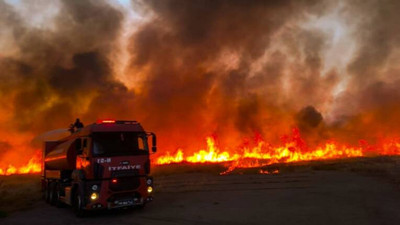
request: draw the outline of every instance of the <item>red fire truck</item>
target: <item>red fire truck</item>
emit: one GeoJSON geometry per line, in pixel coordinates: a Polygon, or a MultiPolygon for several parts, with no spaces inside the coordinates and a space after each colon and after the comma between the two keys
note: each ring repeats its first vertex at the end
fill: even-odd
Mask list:
{"type": "Polygon", "coordinates": [[[64,204],[71,205],[78,216],[83,216],[86,211],[93,210],[134,207],[144,207],[146,203],[152,201],[153,179],[149,176],[150,170],[150,164],[148,138],[151,137],[152,143],[151,151],[156,153],[156,137],[154,133],[146,132],[138,122],[132,121],[102,120],[87,126],[58,141],[50,141],[44,143],[42,170],[42,187],[44,199],[50,204],[58,206],[64,204]]]}

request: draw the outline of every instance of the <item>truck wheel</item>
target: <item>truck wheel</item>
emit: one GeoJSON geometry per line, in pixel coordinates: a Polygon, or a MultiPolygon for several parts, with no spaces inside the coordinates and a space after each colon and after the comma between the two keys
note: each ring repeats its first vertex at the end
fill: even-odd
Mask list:
{"type": "Polygon", "coordinates": [[[43,184],[43,187],[41,191],[41,195],[43,200],[46,201],[46,193],[47,189],[46,186],[46,182],[44,186],[43,184]]]}
{"type": "Polygon", "coordinates": [[[78,190],[75,191],[74,198],[74,203],[73,205],[74,211],[77,217],[84,217],[85,215],[85,210],[83,208],[83,197],[78,188],[78,190]]]}
{"type": "Polygon", "coordinates": [[[56,207],[60,208],[64,206],[64,201],[63,203],[60,199],[61,193],[60,195],[61,191],[61,187],[62,188],[60,184],[58,183],[57,182],[56,189],[56,198],[57,200],[55,204],[56,207]]]}
{"type": "Polygon", "coordinates": [[[52,205],[56,205],[58,200],[57,192],[56,187],[56,182],[52,182],[51,184],[50,182],[49,189],[49,203],[52,205]]]}
{"type": "Polygon", "coordinates": [[[48,183],[47,182],[44,190],[44,199],[46,203],[50,203],[50,189],[49,191],[50,184],[48,183]]]}

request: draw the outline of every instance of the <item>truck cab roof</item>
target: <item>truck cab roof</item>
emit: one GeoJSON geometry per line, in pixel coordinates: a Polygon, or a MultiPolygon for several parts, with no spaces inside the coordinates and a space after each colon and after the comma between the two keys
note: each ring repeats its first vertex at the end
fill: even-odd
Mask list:
{"type": "Polygon", "coordinates": [[[108,120],[100,120],[95,123],[88,125],[73,133],[69,136],[60,141],[65,141],[76,138],[81,137],[88,136],[93,133],[100,132],[145,132],[145,131],[141,125],[141,124],[136,121],[108,120]]]}

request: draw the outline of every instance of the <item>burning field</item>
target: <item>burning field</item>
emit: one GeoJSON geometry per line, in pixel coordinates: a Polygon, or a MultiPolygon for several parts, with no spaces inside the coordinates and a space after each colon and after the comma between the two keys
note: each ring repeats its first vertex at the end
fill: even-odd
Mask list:
{"type": "MultiPolygon", "coordinates": [[[[298,129],[293,129],[293,134],[290,136],[282,136],[282,145],[278,146],[274,146],[263,140],[259,137],[255,138],[252,143],[249,140],[237,149],[231,149],[221,150],[216,144],[216,139],[208,136],[206,140],[207,146],[204,150],[200,150],[186,155],[184,150],[180,148],[174,153],[167,152],[158,156],[154,156],[152,160],[154,165],[163,165],[185,163],[198,164],[213,163],[222,164],[228,169],[220,174],[222,175],[226,174],[237,168],[249,168],[262,167],[274,164],[295,162],[319,160],[327,160],[348,158],[363,157],[389,156],[400,155],[400,140],[396,139],[390,139],[375,145],[369,145],[365,140],[360,140],[359,145],[353,146],[339,143],[332,140],[327,142],[320,146],[310,149],[301,137],[298,129]]],[[[41,171],[41,157],[39,149],[35,155],[31,158],[27,164],[17,168],[11,164],[4,169],[0,169],[0,174],[3,175],[37,173],[41,171]]],[[[264,173],[261,169],[259,173],[264,173]]]]}
{"type": "Polygon", "coordinates": [[[39,173],[41,169],[41,145],[47,131],[65,129],[78,116],[86,125],[100,118],[135,119],[159,136],[159,152],[151,156],[154,165],[219,163],[226,168],[221,174],[227,174],[239,168],[260,167],[274,164],[321,160],[400,155],[400,97],[399,84],[400,32],[398,28],[400,2],[391,0],[345,1],[221,1],[196,0],[192,1],[126,1],[66,1],[24,1],[0,0],[0,175],[39,173]]]}

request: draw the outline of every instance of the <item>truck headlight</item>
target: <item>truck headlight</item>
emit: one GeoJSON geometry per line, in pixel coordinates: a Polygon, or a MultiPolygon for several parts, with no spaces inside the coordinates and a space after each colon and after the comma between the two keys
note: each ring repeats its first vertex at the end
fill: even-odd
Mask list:
{"type": "Polygon", "coordinates": [[[147,179],[146,183],[147,183],[148,186],[152,185],[153,182],[152,179],[147,179]]]}
{"type": "Polygon", "coordinates": [[[150,193],[152,193],[153,189],[151,186],[148,186],[147,188],[147,192],[150,193]]]}
{"type": "Polygon", "coordinates": [[[99,188],[98,187],[97,185],[93,185],[92,188],[93,191],[95,191],[99,188]]]}
{"type": "Polygon", "coordinates": [[[99,196],[96,192],[93,192],[90,197],[92,201],[93,200],[97,200],[99,196]]]}

